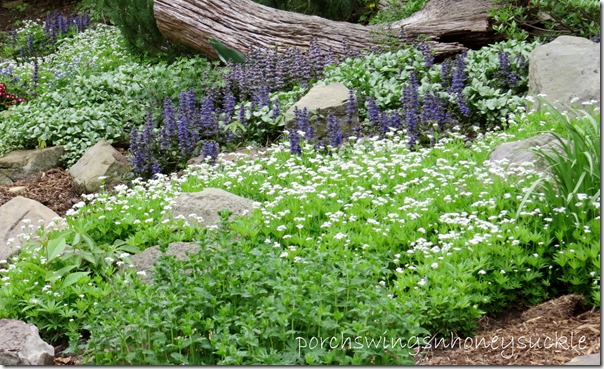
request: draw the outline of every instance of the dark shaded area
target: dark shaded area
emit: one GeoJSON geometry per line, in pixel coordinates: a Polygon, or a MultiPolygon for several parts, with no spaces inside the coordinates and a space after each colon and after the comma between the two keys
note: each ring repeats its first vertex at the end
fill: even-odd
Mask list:
{"type": "Polygon", "coordinates": [[[56,12],[64,14],[71,14],[75,12],[75,9],[79,1],[77,0],[32,0],[28,1],[24,0],[18,1],[2,1],[0,8],[0,32],[6,32],[18,28],[18,25],[25,20],[30,20],[45,19],[47,15],[56,12]]]}

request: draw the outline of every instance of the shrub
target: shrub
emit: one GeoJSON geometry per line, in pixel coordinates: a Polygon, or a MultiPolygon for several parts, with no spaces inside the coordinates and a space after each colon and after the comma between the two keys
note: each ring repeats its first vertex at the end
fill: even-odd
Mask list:
{"type": "Polygon", "coordinates": [[[190,53],[190,49],[175,43],[165,38],[158,29],[156,21],[153,14],[153,0],[130,0],[126,1],[116,0],[99,0],[98,5],[100,9],[96,9],[99,13],[108,15],[112,23],[119,28],[126,41],[126,44],[129,50],[137,54],[153,57],[170,58],[190,53]]]}
{"type": "Polygon", "coordinates": [[[519,0],[491,0],[498,6],[489,12],[496,23],[493,28],[510,39],[523,40],[530,40],[536,38],[543,40],[549,40],[561,35],[570,35],[592,39],[599,42],[600,34],[600,6],[597,1],[585,0],[535,0],[531,1],[519,0]]]}
{"type": "Polygon", "coordinates": [[[427,0],[388,0],[385,7],[381,9],[372,17],[370,21],[372,24],[392,22],[410,17],[413,14],[423,8],[427,0]]]}

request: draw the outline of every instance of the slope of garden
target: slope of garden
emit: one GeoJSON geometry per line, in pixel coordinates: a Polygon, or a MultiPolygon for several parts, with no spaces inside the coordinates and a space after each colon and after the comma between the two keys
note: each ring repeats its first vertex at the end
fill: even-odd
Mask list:
{"type": "Polygon", "coordinates": [[[0,64],[3,93],[0,102],[0,151],[65,144],[67,166],[102,137],[129,151],[136,177],[110,191],[85,196],[60,222],[63,229],[43,229],[0,269],[0,316],[24,320],[38,326],[44,338],[95,364],[414,364],[417,345],[402,345],[422,337],[473,336],[480,319],[519,305],[527,307],[567,293],[583,295],[589,307],[600,307],[600,235],[599,110],[573,120],[555,111],[525,112],[528,57],[536,43],[505,41],[437,64],[423,44],[338,61],[315,49],[278,54],[258,49],[245,64],[221,66],[196,57],[167,61],[146,59],[129,53],[118,29],[100,24],[90,26],[85,16],[72,19],[54,16],[43,25],[31,22],[11,36],[2,52],[11,59],[0,64]],[[316,83],[341,82],[352,90],[347,120],[359,115],[362,125],[354,134],[343,132],[330,116],[328,133],[318,144],[310,144],[314,132],[305,111],[296,113],[295,127],[284,127],[284,112],[316,83]],[[224,222],[219,229],[203,229],[169,216],[170,203],[178,194],[214,187],[257,201],[257,210],[249,217],[224,222]],[[527,165],[510,174],[486,159],[499,143],[531,137],[545,130],[569,137],[568,158],[550,157],[556,168],[551,179],[527,165]],[[144,284],[129,266],[131,254],[153,246],[182,241],[199,242],[202,251],[182,262],[166,256],[159,262],[153,284],[144,284]],[[258,158],[224,161],[219,153],[253,146],[263,153],[258,158]],[[311,339],[334,338],[343,345],[313,347],[311,339]],[[187,160],[200,154],[205,162],[187,167],[187,160]],[[399,344],[358,344],[358,338],[399,344]]]}

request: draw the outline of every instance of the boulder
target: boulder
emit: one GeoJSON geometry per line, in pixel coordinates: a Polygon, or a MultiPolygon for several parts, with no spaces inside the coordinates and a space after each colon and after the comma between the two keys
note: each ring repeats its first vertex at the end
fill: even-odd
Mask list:
{"type": "Polygon", "coordinates": [[[159,246],[150,247],[137,254],[131,256],[132,264],[137,271],[141,275],[141,279],[145,282],[150,282],[153,277],[154,265],[163,254],[168,255],[175,256],[176,260],[185,260],[189,254],[196,253],[200,251],[200,245],[197,243],[179,242],[169,243],[167,250],[165,251],[161,251],[159,246]]]}
{"type": "Polygon", "coordinates": [[[130,165],[128,159],[104,140],[101,140],[88,149],[84,154],[69,170],[69,172],[73,178],[76,191],[87,193],[91,193],[99,191],[103,183],[108,184],[118,179],[120,175],[127,173],[130,169],[130,165]]]}
{"type": "Polygon", "coordinates": [[[560,143],[556,137],[550,133],[545,133],[527,139],[509,142],[501,144],[494,149],[491,153],[488,160],[493,162],[500,161],[505,162],[506,166],[512,167],[532,162],[535,166],[535,169],[543,171],[547,169],[547,163],[542,159],[536,156],[532,151],[534,149],[539,149],[546,152],[549,150],[557,150],[561,153],[560,143]]]}
{"type": "Polygon", "coordinates": [[[42,223],[47,225],[53,223],[55,218],[59,218],[58,214],[36,201],[19,196],[12,199],[0,207],[0,260],[5,260],[12,255],[18,252],[18,235],[24,232],[23,228],[27,228],[27,226],[37,227],[42,223]]]}
{"type": "Polygon", "coordinates": [[[10,184],[19,179],[24,178],[34,173],[46,171],[60,165],[60,160],[65,151],[62,146],[56,146],[38,150],[19,150],[13,151],[0,158],[0,184],[10,184]]]}
{"type": "Polygon", "coordinates": [[[586,365],[595,366],[600,366],[601,364],[600,353],[596,353],[598,354],[585,355],[579,356],[574,358],[568,362],[563,365],[582,366],[588,366],[586,365]]]}
{"type": "MultiPolygon", "coordinates": [[[[536,97],[540,94],[547,95],[543,98],[560,110],[565,110],[571,106],[575,108],[583,108],[582,102],[595,101],[594,106],[599,106],[600,98],[600,44],[584,38],[569,36],[560,36],[550,43],[538,46],[531,52],[529,64],[529,96],[536,97]]],[[[539,108],[538,98],[534,107],[539,108]]]]}
{"type": "Polygon", "coordinates": [[[188,193],[184,193],[180,195],[173,201],[172,208],[172,213],[175,217],[179,216],[183,216],[191,223],[198,222],[203,226],[210,226],[220,222],[219,212],[226,209],[232,212],[231,216],[241,216],[252,212],[254,201],[230,193],[221,189],[211,188],[207,188],[200,192],[188,193]],[[197,217],[191,217],[192,214],[197,217]]]}
{"type": "Polygon", "coordinates": [[[314,87],[285,113],[285,125],[288,129],[292,129],[295,121],[295,108],[301,111],[306,108],[309,114],[312,128],[315,130],[316,138],[310,142],[318,140],[324,137],[326,133],[326,118],[327,114],[332,113],[337,119],[339,123],[341,131],[345,134],[353,134],[354,130],[359,124],[358,113],[352,117],[352,123],[347,122],[346,106],[350,96],[350,90],[341,83],[334,83],[328,85],[318,84],[314,87]]]}
{"type": "Polygon", "coordinates": [[[38,329],[36,326],[21,321],[8,319],[0,319],[0,349],[0,365],[52,365],[54,361],[54,348],[40,338],[38,329]]]}

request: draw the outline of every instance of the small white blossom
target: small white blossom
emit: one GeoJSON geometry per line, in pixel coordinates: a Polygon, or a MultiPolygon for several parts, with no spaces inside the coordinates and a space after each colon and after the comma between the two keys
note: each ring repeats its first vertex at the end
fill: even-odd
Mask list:
{"type": "Polygon", "coordinates": [[[334,239],[339,240],[344,239],[342,238],[346,238],[346,234],[342,233],[337,233],[334,237],[334,239]]]}

